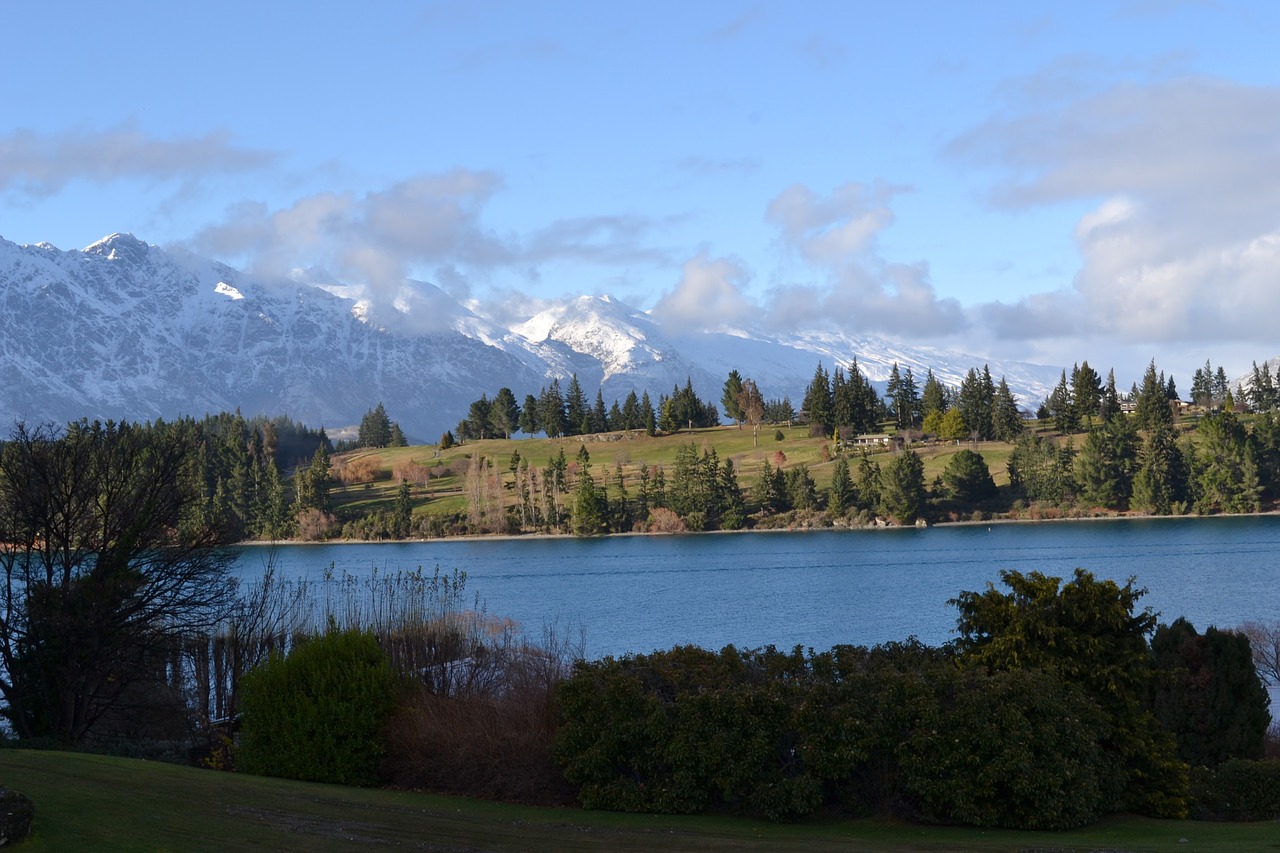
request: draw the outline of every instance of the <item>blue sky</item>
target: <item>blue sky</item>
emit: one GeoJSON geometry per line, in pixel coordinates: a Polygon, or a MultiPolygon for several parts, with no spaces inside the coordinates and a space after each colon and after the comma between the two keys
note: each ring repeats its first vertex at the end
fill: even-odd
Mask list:
{"type": "Polygon", "coordinates": [[[10,4],[0,15],[9,36],[0,57],[0,237],[76,249],[118,230],[161,245],[182,245],[270,278],[295,274],[364,285],[389,304],[406,276],[432,282],[498,316],[528,315],[549,297],[608,292],[675,325],[742,324],[781,331],[829,325],[888,338],[1063,365],[1086,359],[1128,385],[1152,356],[1189,388],[1191,371],[1209,357],[1233,375],[1280,352],[1280,59],[1280,5],[1261,2],[1131,2],[447,3],[74,3],[10,4]]]}

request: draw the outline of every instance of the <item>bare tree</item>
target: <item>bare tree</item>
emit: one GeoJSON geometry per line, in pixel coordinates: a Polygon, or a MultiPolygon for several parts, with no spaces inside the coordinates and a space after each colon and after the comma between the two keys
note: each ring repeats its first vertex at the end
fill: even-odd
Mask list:
{"type": "Polygon", "coordinates": [[[1280,687],[1280,621],[1269,624],[1251,621],[1243,624],[1237,631],[1248,638],[1256,671],[1262,680],[1273,687],[1280,687]]]}
{"type": "Polygon", "coordinates": [[[764,414],[764,400],[755,382],[751,379],[744,379],[738,394],[738,404],[746,421],[753,427],[753,446],[758,446],[758,430],[764,414]]]}
{"type": "Polygon", "coordinates": [[[207,515],[194,467],[196,440],[192,424],[140,426],[80,422],[65,430],[18,426],[0,451],[0,604],[0,690],[9,722],[20,737],[50,737],[64,743],[77,743],[139,683],[156,677],[156,662],[172,656],[184,634],[209,630],[231,598],[226,570],[234,555],[220,547],[223,535],[207,515]]]}

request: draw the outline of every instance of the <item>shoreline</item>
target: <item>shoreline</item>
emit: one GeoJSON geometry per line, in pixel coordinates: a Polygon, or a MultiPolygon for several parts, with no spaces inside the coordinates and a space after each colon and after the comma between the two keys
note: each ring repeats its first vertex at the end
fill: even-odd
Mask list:
{"type": "Polygon", "coordinates": [[[424,538],[389,539],[269,540],[247,540],[230,544],[231,548],[248,547],[401,544],[419,544],[443,542],[504,541],[539,539],[581,539],[585,540],[620,537],[657,537],[661,536],[802,533],[830,531],[852,532],[869,531],[917,530],[937,527],[967,527],[1001,525],[1131,521],[1280,517],[1280,508],[1252,513],[1227,513],[1211,515],[1188,514],[1182,515],[1159,515],[1140,513],[1121,513],[1106,515],[1072,516],[1053,518],[1011,518],[1003,517],[980,520],[939,521],[920,525],[885,524],[802,526],[732,530],[666,532],[647,532],[631,531],[582,537],[569,533],[473,534],[424,538]]]}

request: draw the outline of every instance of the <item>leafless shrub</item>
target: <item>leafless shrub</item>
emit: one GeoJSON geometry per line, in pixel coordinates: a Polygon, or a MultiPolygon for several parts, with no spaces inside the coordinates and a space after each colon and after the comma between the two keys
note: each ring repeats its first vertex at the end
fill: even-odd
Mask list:
{"type": "Polygon", "coordinates": [[[664,507],[657,507],[650,510],[648,527],[650,532],[663,533],[680,533],[687,531],[687,526],[684,520],[673,511],[664,507]]]}
{"type": "Polygon", "coordinates": [[[308,541],[314,541],[324,539],[331,535],[337,526],[337,517],[318,509],[312,508],[301,511],[297,517],[298,535],[301,540],[308,541]]]}

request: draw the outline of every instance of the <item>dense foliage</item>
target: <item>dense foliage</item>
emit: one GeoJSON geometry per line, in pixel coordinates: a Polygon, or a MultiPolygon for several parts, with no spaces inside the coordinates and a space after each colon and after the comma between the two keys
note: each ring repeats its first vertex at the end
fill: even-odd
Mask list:
{"type": "Polygon", "coordinates": [[[239,767],[247,772],[302,780],[357,785],[374,784],[383,751],[383,731],[395,704],[400,682],[374,636],[366,632],[334,630],[296,647],[287,655],[276,655],[246,675],[241,686],[242,727],[238,757],[239,767]]]}

